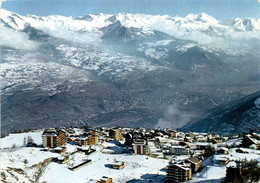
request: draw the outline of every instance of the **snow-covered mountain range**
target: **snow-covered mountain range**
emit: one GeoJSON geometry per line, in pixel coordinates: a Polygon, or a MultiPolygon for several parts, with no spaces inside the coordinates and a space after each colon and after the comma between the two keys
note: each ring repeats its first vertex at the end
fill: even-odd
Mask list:
{"type": "Polygon", "coordinates": [[[33,127],[46,127],[50,124],[61,125],[88,123],[92,125],[107,124],[122,124],[131,126],[150,126],[157,125],[173,127],[179,127],[203,114],[208,110],[259,90],[260,46],[260,19],[236,19],[220,21],[209,15],[202,13],[197,15],[191,14],[184,17],[172,17],[165,15],[152,15],[120,13],[115,15],[98,14],[79,17],[65,17],[57,15],[42,17],[31,15],[23,16],[1,9],[1,59],[2,115],[2,127],[4,131],[33,127]],[[171,112],[173,105],[179,116],[171,112]]]}

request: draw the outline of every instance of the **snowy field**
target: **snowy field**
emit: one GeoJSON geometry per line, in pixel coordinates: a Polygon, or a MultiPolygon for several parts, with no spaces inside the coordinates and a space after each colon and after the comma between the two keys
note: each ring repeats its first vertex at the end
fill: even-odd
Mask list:
{"type": "Polygon", "coordinates": [[[0,149],[10,148],[14,146],[19,147],[23,146],[24,142],[25,141],[23,140],[28,138],[28,136],[32,137],[32,138],[36,144],[40,145],[42,144],[42,140],[41,135],[43,132],[43,130],[38,130],[40,131],[37,131],[25,133],[9,134],[9,135],[5,137],[0,139],[0,149]]]}
{"type": "MultiPolygon", "coordinates": [[[[130,181],[133,182],[152,179],[158,182],[163,182],[163,180],[166,176],[166,167],[168,164],[168,160],[159,159],[148,157],[143,155],[119,154],[106,154],[99,151],[103,151],[100,146],[95,146],[96,152],[87,156],[82,152],[78,152],[70,156],[67,164],[60,164],[52,162],[47,165],[45,170],[39,178],[39,182],[56,183],[67,183],[71,182],[80,183],[85,183],[92,179],[99,179],[103,176],[107,176],[112,178],[114,183],[118,183],[130,181]],[[84,161],[86,159],[91,159],[92,163],[74,171],[68,169],[71,165],[75,165],[84,161]],[[112,169],[107,166],[116,160],[125,162],[125,168],[118,170],[112,169]]],[[[39,147],[23,147],[24,140],[29,136],[39,145],[41,145],[42,141],[41,137],[42,131],[35,131],[35,132],[15,134],[11,134],[4,138],[0,139],[1,145],[1,153],[0,157],[1,163],[1,172],[4,176],[3,182],[35,182],[36,178],[40,171],[45,166],[40,164],[46,159],[60,156],[58,153],[54,153],[52,149],[48,152],[43,151],[43,148],[39,147]]],[[[77,146],[75,145],[67,144],[66,149],[69,154],[77,150],[77,146]]],[[[115,146],[114,144],[104,143],[104,146],[115,146]]]]}
{"type": "Polygon", "coordinates": [[[145,156],[139,155],[129,155],[125,154],[119,155],[104,154],[100,152],[98,152],[88,156],[88,158],[92,160],[92,163],[77,170],[73,171],[69,170],[67,165],[61,165],[53,162],[49,164],[45,172],[41,178],[39,182],[57,183],[61,182],[65,183],[74,182],[80,183],[87,182],[91,179],[99,179],[103,176],[107,176],[112,178],[114,183],[115,182],[121,183],[129,181],[133,179],[141,179],[145,175],[154,175],[152,174],[166,175],[165,168],[169,162],[167,160],[157,159],[145,156]],[[114,160],[125,161],[125,168],[120,170],[112,169],[105,166],[114,162],[114,160]]]}

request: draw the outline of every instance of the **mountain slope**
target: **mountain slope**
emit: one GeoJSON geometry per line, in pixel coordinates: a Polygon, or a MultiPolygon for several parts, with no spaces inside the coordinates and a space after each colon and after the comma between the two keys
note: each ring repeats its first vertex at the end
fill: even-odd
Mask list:
{"type": "Polygon", "coordinates": [[[216,131],[218,133],[228,133],[226,134],[232,133],[247,132],[253,129],[260,127],[260,91],[253,94],[242,98],[225,105],[223,105],[209,111],[205,116],[198,120],[183,127],[182,129],[188,131],[210,132],[216,131]]]}

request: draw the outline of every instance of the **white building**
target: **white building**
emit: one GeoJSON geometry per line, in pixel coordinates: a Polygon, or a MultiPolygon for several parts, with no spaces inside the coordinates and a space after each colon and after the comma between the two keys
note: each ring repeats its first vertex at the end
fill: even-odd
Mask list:
{"type": "Polygon", "coordinates": [[[132,143],[133,149],[135,154],[140,154],[140,155],[149,153],[146,151],[148,151],[146,143],[146,141],[142,139],[138,139],[140,140],[135,140],[133,144],[132,143]]]}

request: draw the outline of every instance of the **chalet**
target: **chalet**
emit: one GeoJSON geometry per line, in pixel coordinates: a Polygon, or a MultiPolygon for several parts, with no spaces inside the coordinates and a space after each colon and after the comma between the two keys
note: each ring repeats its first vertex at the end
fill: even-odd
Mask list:
{"type": "Polygon", "coordinates": [[[249,153],[246,149],[242,148],[240,148],[236,149],[236,152],[239,153],[248,154],[249,153]]]}
{"type": "Polygon", "coordinates": [[[85,161],[81,163],[68,168],[71,170],[74,171],[79,169],[83,167],[88,165],[88,164],[92,163],[92,160],[90,159],[85,159],[87,160],[83,160],[85,161]]]}
{"type": "Polygon", "coordinates": [[[155,138],[156,142],[159,143],[167,143],[167,138],[164,136],[158,136],[156,137],[155,138]]]}
{"type": "Polygon", "coordinates": [[[174,183],[181,182],[185,182],[191,180],[192,176],[192,171],[189,165],[189,164],[184,163],[180,164],[175,163],[177,164],[170,164],[167,168],[167,178],[168,182],[174,183]]]}
{"type": "Polygon", "coordinates": [[[49,149],[50,148],[46,147],[45,146],[44,151],[49,151],[49,149]]]}
{"type": "Polygon", "coordinates": [[[113,169],[123,169],[125,165],[125,162],[121,161],[116,161],[111,164],[111,165],[113,169]]]}
{"type": "Polygon", "coordinates": [[[43,147],[56,147],[61,146],[59,147],[65,146],[67,142],[66,139],[66,132],[63,130],[57,130],[53,128],[49,129],[48,129],[43,132],[42,137],[42,141],[43,147]]]}
{"type": "Polygon", "coordinates": [[[146,141],[142,139],[137,139],[139,140],[135,140],[133,144],[133,149],[135,154],[139,154],[140,155],[149,153],[148,152],[148,147],[146,141]]]}
{"type": "Polygon", "coordinates": [[[195,149],[197,150],[193,150],[192,154],[193,152],[193,156],[197,157],[201,159],[205,158],[204,157],[203,155],[205,154],[205,150],[199,150],[195,149]]]}
{"type": "Polygon", "coordinates": [[[189,155],[190,153],[190,151],[188,147],[186,146],[172,146],[170,150],[171,153],[177,155],[189,155]]]}
{"type": "Polygon", "coordinates": [[[218,137],[214,138],[213,137],[211,141],[215,144],[222,143],[222,139],[218,137]]]}
{"type": "Polygon", "coordinates": [[[87,154],[91,152],[91,146],[80,146],[82,147],[78,147],[78,151],[81,151],[86,153],[87,154]]]}
{"type": "Polygon", "coordinates": [[[144,138],[147,139],[153,139],[154,137],[153,133],[149,132],[148,132],[144,134],[144,138]]]}
{"type": "Polygon", "coordinates": [[[54,149],[55,153],[61,153],[65,151],[65,148],[63,147],[57,147],[54,149]]]}
{"type": "Polygon", "coordinates": [[[192,174],[197,172],[200,167],[202,162],[197,158],[195,157],[191,157],[185,160],[186,163],[190,163],[191,164],[192,174]]]}
{"type": "Polygon", "coordinates": [[[225,147],[220,147],[216,149],[216,153],[219,154],[229,154],[229,149],[225,147]]]}
{"type": "Polygon", "coordinates": [[[74,137],[69,137],[68,140],[70,142],[76,142],[76,138],[74,137]]]}
{"type": "Polygon", "coordinates": [[[171,133],[171,137],[173,137],[177,138],[178,134],[178,132],[176,131],[174,131],[171,133]]]}
{"type": "Polygon", "coordinates": [[[109,132],[109,137],[118,141],[122,140],[122,129],[120,128],[118,129],[110,129],[109,132]]]}
{"type": "Polygon", "coordinates": [[[204,142],[197,142],[196,145],[197,145],[197,149],[201,150],[205,150],[210,149],[214,147],[212,143],[204,142]]]}
{"type": "Polygon", "coordinates": [[[227,165],[229,163],[230,159],[226,157],[220,156],[215,156],[214,158],[216,163],[220,164],[221,165],[227,165]]]}
{"type": "Polygon", "coordinates": [[[185,136],[184,138],[184,142],[192,142],[193,141],[192,137],[185,136]]]}
{"type": "Polygon", "coordinates": [[[57,163],[62,164],[66,163],[69,159],[69,156],[60,156],[58,157],[57,158],[57,163]]]}
{"type": "Polygon", "coordinates": [[[256,139],[251,137],[251,135],[246,135],[242,140],[242,147],[249,148],[249,146],[254,144],[255,145],[256,145],[258,149],[259,147],[259,141],[256,139]]]}
{"type": "Polygon", "coordinates": [[[96,182],[99,183],[113,183],[112,180],[113,179],[105,176],[104,176],[98,181],[96,182]]]}
{"type": "Polygon", "coordinates": [[[206,137],[202,135],[198,135],[196,138],[197,142],[207,142],[207,137],[206,137]]]}

